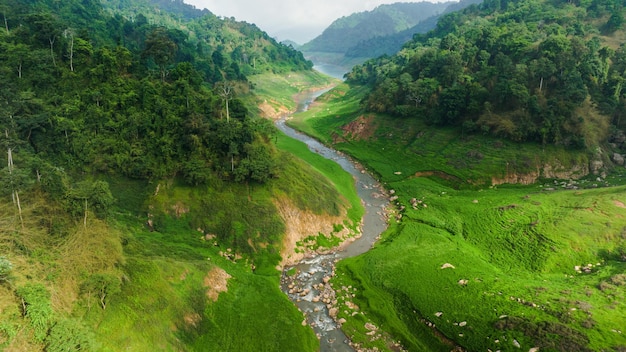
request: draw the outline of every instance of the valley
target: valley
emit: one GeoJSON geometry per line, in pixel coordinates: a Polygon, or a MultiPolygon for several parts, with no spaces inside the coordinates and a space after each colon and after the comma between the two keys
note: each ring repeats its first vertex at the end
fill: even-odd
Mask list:
{"type": "Polygon", "coordinates": [[[611,0],[569,1],[526,0],[394,5],[342,19],[302,51],[277,41],[255,25],[194,8],[181,0],[3,1],[0,5],[0,129],[1,161],[0,178],[0,351],[154,351],[598,351],[626,351],[626,103],[626,24],[624,4],[611,0]],[[317,55],[314,63],[304,53],[317,55]]]}

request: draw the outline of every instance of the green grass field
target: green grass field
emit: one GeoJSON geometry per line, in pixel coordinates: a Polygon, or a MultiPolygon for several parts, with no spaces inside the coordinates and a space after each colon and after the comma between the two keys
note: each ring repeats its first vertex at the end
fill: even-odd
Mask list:
{"type": "Polygon", "coordinates": [[[626,264],[621,257],[626,247],[626,188],[620,173],[599,182],[593,177],[578,181],[574,190],[566,190],[563,183],[545,179],[528,186],[511,185],[489,186],[493,177],[532,172],[539,165],[558,163],[564,170],[588,161],[585,151],[571,153],[555,147],[521,144],[479,136],[463,136],[462,131],[434,129],[420,121],[402,120],[380,116],[370,120],[369,133],[354,135],[342,128],[363,116],[357,112],[358,94],[340,86],[340,91],[332,92],[309,111],[297,116],[292,125],[349,153],[366,165],[397,197],[392,224],[375,248],[363,255],[339,262],[334,287],[354,287],[356,294],[343,297],[339,317],[347,320],[343,330],[364,346],[392,350],[388,340],[370,332],[363,324],[371,322],[413,351],[449,351],[455,343],[471,351],[516,351],[539,347],[541,351],[606,351],[626,349],[626,304],[626,264]]]}

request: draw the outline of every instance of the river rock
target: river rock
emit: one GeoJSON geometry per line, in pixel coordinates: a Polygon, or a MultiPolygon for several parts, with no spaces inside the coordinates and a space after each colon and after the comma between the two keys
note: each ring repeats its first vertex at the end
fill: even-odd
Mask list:
{"type": "Polygon", "coordinates": [[[374,324],[367,322],[364,326],[367,330],[374,331],[378,329],[374,324]]]}
{"type": "Polygon", "coordinates": [[[359,310],[359,306],[350,301],[346,301],[345,303],[347,307],[353,310],[359,310]]]}
{"type": "Polygon", "coordinates": [[[337,317],[338,309],[334,307],[329,309],[329,316],[333,318],[337,317]]]}

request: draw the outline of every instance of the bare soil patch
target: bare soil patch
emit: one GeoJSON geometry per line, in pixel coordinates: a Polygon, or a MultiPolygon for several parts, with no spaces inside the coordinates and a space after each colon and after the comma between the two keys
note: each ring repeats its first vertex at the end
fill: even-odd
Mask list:
{"type": "Polygon", "coordinates": [[[222,269],[218,267],[214,267],[207,274],[204,278],[203,286],[207,288],[206,295],[211,301],[215,302],[218,298],[220,293],[227,291],[227,286],[228,280],[232,277],[227,272],[222,269]]]}
{"type": "Polygon", "coordinates": [[[288,108],[277,103],[273,101],[273,105],[266,100],[257,106],[261,111],[261,116],[272,120],[276,120],[292,112],[288,108]]]}
{"type": "Polygon", "coordinates": [[[357,140],[368,140],[372,139],[377,128],[374,117],[373,115],[361,115],[356,119],[346,125],[342,127],[343,132],[343,136],[348,139],[357,140]]]}

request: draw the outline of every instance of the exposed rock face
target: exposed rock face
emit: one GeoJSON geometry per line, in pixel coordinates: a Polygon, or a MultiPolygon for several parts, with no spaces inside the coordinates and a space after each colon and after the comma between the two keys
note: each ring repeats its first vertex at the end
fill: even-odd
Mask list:
{"type": "Polygon", "coordinates": [[[578,179],[588,175],[591,172],[599,172],[604,166],[603,162],[598,160],[597,162],[593,161],[588,165],[583,164],[574,166],[569,169],[565,167],[558,161],[552,164],[545,164],[542,166],[537,168],[537,170],[522,174],[514,173],[510,173],[503,177],[492,177],[492,185],[507,184],[522,184],[527,185],[535,183],[539,178],[570,179],[578,179]]]}
{"type": "Polygon", "coordinates": [[[604,162],[601,160],[594,160],[590,162],[590,172],[594,175],[599,175],[604,166],[604,162]]]}
{"type": "Polygon", "coordinates": [[[614,153],[612,159],[615,164],[622,166],[624,166],[625,161],[623,156],[622,155],[618,153],[614,153]]]}
{"type": "Polygon", "coordinates": [[[291,112],[287,107],[283,106],[276,102],[272,102],[264,101],[263,103],[259,104],[259,108],[261,112],[261,116],[269,119],[274,120],[278,119],[290,113],[291,112]]]}
{"type": "MultiPolygon", "coordinates": [[[[307,253],[301,252],[296,252],[297,242],[301,241],[307,237],[321,233],[329,234],[334,232],[333,224],[342,224],[345,218],[346,210],[342,208],[342,215],[338,216],[321,215],[315,214],[313,212],[300,209],[296,206],[287,198],[275,200],[275,204],[286,226],[286,233],[283,242],[281,253],[283,259],[280,265],[281,267],[293,265],[305,257],[307,253]]],[[[348,237],[349,233],[349,229],[345,229],[335,235],[342,237],[348,237]]]]}

